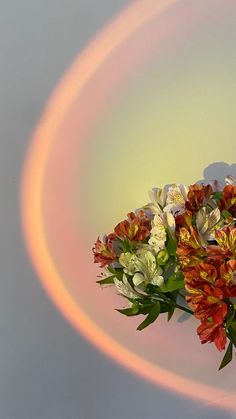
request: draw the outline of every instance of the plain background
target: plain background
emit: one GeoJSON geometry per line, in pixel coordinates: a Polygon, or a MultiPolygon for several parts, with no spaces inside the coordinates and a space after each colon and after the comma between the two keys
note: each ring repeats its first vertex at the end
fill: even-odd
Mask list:
{"type": "Polygon", "coordinates": [[[1,147],[0,160],[1,183],[0,252],[1,265],[0,318],[0,419],[111,419],[198,418],[232,418],[236,416],[222,411],[217,411],[154,386],[133,375],[109,359],[89,344],[77,333],[71,327],[58,312],[42,289],[32,268],[23,243],[19,212],[19,185],[22,166],[26,149],[32,132],[52,90],[70,63],[92,37],[123,7],[130,2],[122,0],[48,0],[28,0],[12,1],[0,0],[0,143],[1,147]]]}

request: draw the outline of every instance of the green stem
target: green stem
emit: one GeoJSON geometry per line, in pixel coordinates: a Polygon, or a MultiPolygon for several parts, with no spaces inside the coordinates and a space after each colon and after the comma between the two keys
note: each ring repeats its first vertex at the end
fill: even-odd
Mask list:
{"type": "Polygon", "coordinates": [[[180,304],[175,304],[175,307],[180,309],[188,313],[193,315],[194,314],[193,311],[185,307],[178,305],[180,304]]]}
{"type": "MultiPolygon", "coordinates": [[[[194,313],[193,311],[187,308],[175,303],[175,308],[178,308],[188,313],[193,315],[194,313]]],[[[168,297],[164,297],[164,295],[156,295],[158,296],[153,295],[152,298],[154,297],[154,300],[156,296],[158,298],[156,298],[159,302],[162,297],[163,301],[164,302],[170,303],[170,299],[168,297]]]]}
{"type": "Polygon", "coordinates": [[[179,297],[180,295],[185,301],[185,295],[180,292],[178,292],[179,297]]]}

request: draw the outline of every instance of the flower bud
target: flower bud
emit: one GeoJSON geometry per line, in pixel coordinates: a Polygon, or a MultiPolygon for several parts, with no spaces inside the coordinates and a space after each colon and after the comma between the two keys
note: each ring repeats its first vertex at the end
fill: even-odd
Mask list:
{"type": "Polygon", "coordinates": [[[164,249],[162,250],[158,253],[156,257],[158,265],[164,265],[167,261],[169,259],[169,255],[167,251],[167,250],[164,249]]]}

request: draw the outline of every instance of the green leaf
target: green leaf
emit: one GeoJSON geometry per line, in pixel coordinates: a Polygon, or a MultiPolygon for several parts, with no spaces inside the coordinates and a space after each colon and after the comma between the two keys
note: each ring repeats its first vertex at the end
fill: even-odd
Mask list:
{"type": "Polygon", "coordinates": [[[175,310],[176,302],[178,294],[178,290],[176,290],[172,292],[165,295],[169,295],[169,297],[172,301],[170,302],[169,307],[167,319],[168,323],[170,321],[173,315],[175,310]]]}
{"type": "Polygon", "coordinates": [[[211,194],[214,199],[218,201],[220,200],[222,196],[222,192],[220,191],[216,192],[214,192],[211,194]]]}
{"type": "MultiPolygon", "coordinates": [[[[143,314],[145,315],[149,313],[151,309],[155,306],[156,302],[151,302],[153,303],[148,303],[139,305],[139,314],[143,314]]],[[[165,302],[159,301],[160,305],[160,313],[164,313],[169,311],[170,309],[169,304],[165,302]]]]}
{"type": "Polygon", "coordinates": [[[161,308],[160,313],[168,313],[170,310],[170,305],[165,303],[161,303],[161,308]]]}
{"type": "Polygon", "coordinates": [[[221,363],[218,370],[221,370],[223,368],[232,361],[232,351],[233,345],[231,341],[230,341],[225,354],[221,363]]]}
{"type": "Polygon", "coordinates": [[[160,303],[158,300],[150,311],[146,318],[137,328],[137,330],[141,331],[142,330],[152,323],[156,320],[160,313],[161,308],[160,303]]]}
{"type": "Polygon", "coordinates": [[[149,313],[151,309],[155,306],[156,303],[147,303],[149,304],[145,304],[139,307],[139,312],[140,314],[144,314],[144,315],[149,313]]]}
{"type": "Polygon", "coordinates": [[[132,252],[133,250],[133,244],[126,238],[125,237],[122,241],[122,239],[118,237],[117,238],[121,245],[122,249],[122,250],[124,253],[127,252],[132,252]]]}
{"type": "Polygon", "coordinates": [[[167,251],[169,255],[174,256],[176,255],[177,244],[176,242],[171,235],[169,228],[165,229],[167,230],[167,235],[168,237],[166,247],[167,251]]]}
{"type": "Polygon", "coordinates": [[[236,347],[236,331],[231,325],[228,327],[228,331],[230,339],[235,347],[236,347]]]}
{"type": "Polygon", "coordinates": [[[175,305],[171,304],[173,305],[170,305],[170,310],[169,308],[167,320],[168,320],[169,322],[172,317],[174,313],[175,309],[175,305]]]}
{"type": "Polygon", "coordinates": [[[105,278],[97,281],[95,282],[101,285],[109,284],[113,284],[114,282],[115,275],[111,275],[111,276],[105,278]]]}
{"type": "Polygon", "coordinates": [[[234,306],[230,306],[228,310],[227,318],[226,323],[226,330],[229,327],[231,323],[234,318],[235,314],[235,308],[234,306]]]}
{"type": "Polygon", "coordinates": [[[114,275],[118,279],[122,280],[123,274],[123,268],[112,268],[110,265],[109,267],[108,265],[107,270],[114,275]]]}
{"type": "Polygon", "coordinates": [[[171,292],[180,289],[184,288],[184,278],[182,272],[179,272],[172,274],[167,280],[160,288],[161,292],[165,293],[167,292],[171,292]]]}
{"type": "Polygon", "coordinates": [[[118,312],[127,316],[133,316],[139,314],[139,308],[137,305],[129,308],[121,309],[116,309],[117,312],[118,310],[118,312]]]}

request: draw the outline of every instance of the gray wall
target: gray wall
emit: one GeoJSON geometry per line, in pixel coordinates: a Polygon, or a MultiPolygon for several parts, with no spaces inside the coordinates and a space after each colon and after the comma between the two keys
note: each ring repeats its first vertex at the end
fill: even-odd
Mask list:
{"type": "Polygon", "coordinates": [[[70,326],[58,312],[42,289],[31,266],[23,243],[19,217],[19,180],[24,155],[30,136],[51,91],[64,71],[83,46],[105,23],[113,15],[128,2],[111,0],[94,1],[90,0],[28,0],[12,1],[0,0],[0,51],[1,55],[0,74],[0,130],[1,212],[0,257],[1,261],[0,324],[0,419],[113,419],[196,418],[200,415],[204,418],[233,418],[233,414],[213,410],[209,407],[203,407],[197,402],[185,399],[154,386],[133,375],[116,364],[92,347],[79,335],[70,326]]]}

